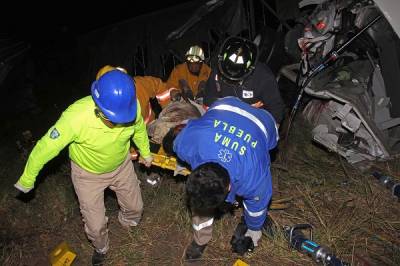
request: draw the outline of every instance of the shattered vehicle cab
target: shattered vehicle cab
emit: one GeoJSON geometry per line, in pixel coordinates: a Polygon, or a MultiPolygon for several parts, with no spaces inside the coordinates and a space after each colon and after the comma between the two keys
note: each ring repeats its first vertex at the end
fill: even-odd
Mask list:
{"type": "Polygon", "coordinates": [[[298,39],[302,57],[299,71],[304,75],[330,53],[357,33],[377,16],[383,16],[349,45],[333,65],[327,67],[315,76],[304,90],[310,98],[303,110],[303,115],[313,126],[312,132],[313,140],[346,158],[349,163],[354,164],[368,160],[387,160],[399,153],[400,127],[400,57],[399,24],[400,4],[398,0],[364,1],[320,1],[307,19],[308,23],[304,28],[303,36],[298,39]]]}

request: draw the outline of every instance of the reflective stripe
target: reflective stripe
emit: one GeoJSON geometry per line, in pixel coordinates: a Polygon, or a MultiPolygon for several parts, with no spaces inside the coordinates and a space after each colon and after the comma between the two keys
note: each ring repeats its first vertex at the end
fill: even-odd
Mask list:
{"type": "Polygon", "coordinates": [[[278,143],[279,139],[279,129],[276,122],[275,121],[275,120],[271,113],[270,113],[265,110],[266,112],[271,118],[274,122],[274,126],[276,131],[276,140],[278,143]]]}
{"type": "Polygon", "coordinates": [[[198,225],[194,224],[192,225],[194,229],[194,230],[199,231],[204,228],[212,225],[213,223],[214,218],[211,218],[211,219],[198,225]]]}
{"type": "Polygon", "coordinates": [[[247,118],[256,124],[262,131],[268,140],[268,134],[266,129],[262,122],[255,116],[252,114],[244,110],[234,106],[222,104],[223,105],[218,105],[209,109],[210,110],[221,110],[233,112],[237,114],[241,115],[247,118]]]}
{"type": "Polygon", "coordinates": [[[175,88],[170,88],[170,89],[164,92],[157,95],[156,96],[157,100],[160,101],[164,101],[170,99],[170,92],[173,90],[178,90],[175,88]]]}
{"type": "Polygon", "coordinates": [[[243,205],[245,209],[251,217],[258,217],[262,215],[263,215],[266,210],[267,209],[264,209],[260,211],[256,212],[252,212],[248,210],[246,205],[244,202],[243,205]]]}
{"type": "Polygon", "coordinates": [[[276,140],[278,143],[279,139],[279,130],[277,125],[278,124],[274,122],[274,124],[276,131],[276,140]]]}

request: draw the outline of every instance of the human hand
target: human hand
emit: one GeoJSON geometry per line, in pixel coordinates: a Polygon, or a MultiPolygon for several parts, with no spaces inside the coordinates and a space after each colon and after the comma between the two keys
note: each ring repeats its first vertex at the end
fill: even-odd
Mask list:
{"type": "Polygon", "coordinates": [[[239,254],[243,256],[244,254],[248,252],[252,252],[254,248],[254,244],[252,238],[249,236],[245,236],[245,234],[248,230],[247,226],[244,221],[243,216],[241,220],[241,221],[237,226],[232,237],[230,242],[231,244],[232,251],[239,254]]]}
{"type": "Polygon", "coordinates": [[[179,101],[181,99],[182,95],[183,94],[179,91],[181,90],[176,89],[172,89],[170,92],[170,97],[171,101],[179,101]]]}
{"type": "Polygon", "coordinates": [[[20,191],[24,193],[26,193],[30,192],[33,188],[34,187],[28,188],[24,187],[23,185],[18,182],[14,184],[14,187],[18,189],[20,191]]]}
{"type": "Polygon", "coordinates": [[[151,167],[153,159],[153,157],[154,156],[150,155],[149,156],[145,158],[141,157],[139,159],[139,163],[140,163],[144,164],[147,168],[151,167]]]}
{"type": "Polygon", "coordinates": [[[206,81],[202,80],[204,81],[200,81],[198,85],[198,92],[196,96],[196,98],[200,98],[205,97],[205,93],[206,81]]]}
{"type": "Polygon", "coordinates": [[[258,245],[258,242],[260,239],[262,235],[262,231],[261,230],[257,230],[255,231],[250,229],[249,228],[246,232],[245,236],[247,236],[251,238],[255,247],[259,246],[258,245]]]}
{"type": "Polygon", "coordinates": [[[261,101],[259,101],[253,104],[251,105],[256,108],[260,108],[264,106],[264,103],[261,101]]]}
{"type": "Polygon", "coordinates": [[[183,79],[180,79],[179,82],[179,87],[182,93],[182,97],[186,100],[187,99],[194,100],[194,97],[193,92],[189,85],[187,81],[183,79]]]}
{"type": "Polygon", "coordinates": [[[194,100],[194,96],[192,90],[189,88],[187,88],[183,90],[183,97],[185,100],[190,99],[190,100],[194,100]]]}
{"type": "Polygon", "coordinates": [[[130,150],[131,160],[137,160],[139,156],[139,155],[136,150],[132,147],[130,147],[130,150]]]}

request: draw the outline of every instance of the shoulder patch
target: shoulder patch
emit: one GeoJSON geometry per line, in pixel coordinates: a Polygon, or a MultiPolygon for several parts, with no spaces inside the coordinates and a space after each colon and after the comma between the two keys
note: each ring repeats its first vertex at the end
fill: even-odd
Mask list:
{"type": "Polygon", "coordinates": [[[242,97],[245,99],[251,98],[255,97],[253,95],[253,91],[247,90],[243,90],[242,93],[242,97]]]}
{"type": "Polygon", "coordinates": [[[51,139],[55,139],[59,137],[60,135],[60,134],[56,128],[52,128],[54,129],[50,132],[50,137],[51,139]]]}

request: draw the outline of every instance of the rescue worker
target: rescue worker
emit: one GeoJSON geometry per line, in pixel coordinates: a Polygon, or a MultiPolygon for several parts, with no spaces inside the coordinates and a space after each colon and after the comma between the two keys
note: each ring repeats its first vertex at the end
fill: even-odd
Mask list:
{"type": "Polygon", "coordinates": [[[262,235],[261,229],[267,217],[267,208],[272,195],[272,183],[270,169],[270,156],[268,152],[276,146],[279,138],[277,125],[271,114],[264,110],[253,107],[235,97],[226,97],[213,103],[202,117],[187,122],[186,126],[179,125],[169,131],[163,141],[163,148],[169,154],[174,154],[181,160],[189,164],[192,170],[186,182],[186,193],[191,210],[194,233],[193,240],[186,250],[186,259],[191,260],[200,258],[207,244],[212,238],[213,211],[225,202],[234,203],[236,195],[243,198],[244,214],[244,219],[248,229],[245,234],[251,238],[255,247],[262,235]]]}
{"type": "Polygon", "coordinates": [[[130,140],[132,139],[139,149],[142,157],[141,162],[150,168],[152,160],[146,128],[141,115],[141,109],[136,97],[135,85],[131,77],[122,71],[118,70],[113,70],[106,73],[92,83],[91,90],[91,96],[87,96],[75,102],[66,109],[58,120],[36,144],[29,157],[22,175],[14,186],[19,190],[27,194],[33,187],[37,176],[46,163],[59,154],[62,149],[69,144],[69,156],[71,160],[71,178],[80,204],[80,208],[84,223],[84,230],[95,248],[92,258],[93,265],[101,265],[109,248],[109,241],[107,225],[108,219],[105,215],[104,190],[108,187],[116,193],[120,207],[118,218],[119,223],[126,228],[137,226],[141,218],[143,207],[143,203],[138,180],[129,154],[130,140]]]}
{"type": "MultiPolygon", "coordinates": [[[[161,107],[165,107],[170,101],[170,92],[176,88],[167,89],[166,84],[159,78],[151,76],[135,76],[133,77],[135,84],[136,92],[136,96],[140,104],[142,114],[144,121],[146,125],[155,119],[155,113],[152,109],[150,102],[151,98],[156,98],[161,106],[161,107]]],[[[111,70],[118,69],[126,73],[128,72],[124,68],[111,66],[112,65],[106,65],[99,70],[96,75],[96,79],[98,79],[104,74],[111,70]]]]}
{"type": "Polygon", "coordinates": [[[259,108],[263,108],[271,113],[279,126],[284,116],[285,106],[280,94],[276,80],[270,68],[265,64],[258,61],[258,46],[249,40],[239,37],[228,37],[220,47],[218,56],[216,66],[212,67],[212,71],[206,85],[205,89],[204,104],[209,107],[216,99],[228,96],[234,96],[239,98],[245,102],[259,108]]]}
{"type": "Polygon", "coordinates": [[[194,45],[189,48],[185,55],[185,62],[176,66],[171,72],[169,77],[166,83],[167,88],[178,88],[183,96],[191,99],[192,100],[195,98],[202,97],[202,91],[204,91],[205,84],[210,75],[211,71],[210,67],[204,62],[205,58],[203,49],[199,45],[194,45]]]}

